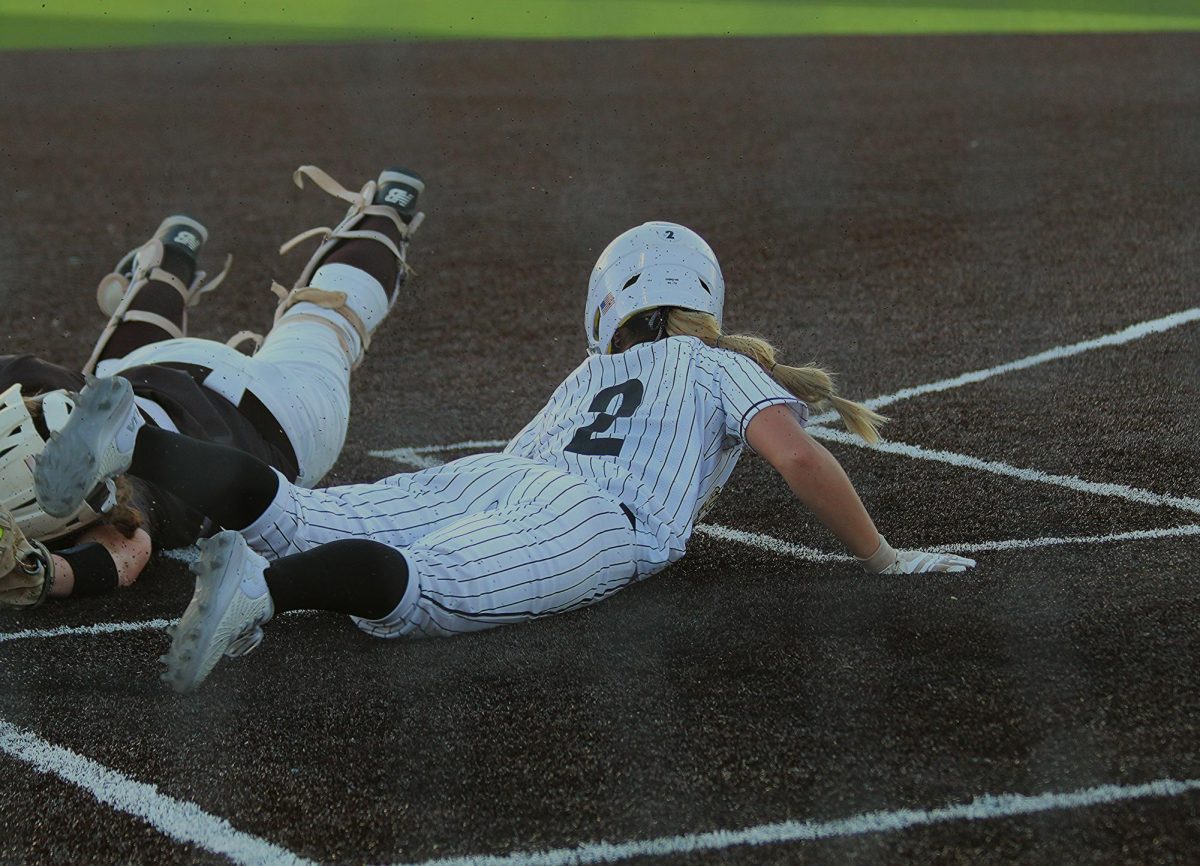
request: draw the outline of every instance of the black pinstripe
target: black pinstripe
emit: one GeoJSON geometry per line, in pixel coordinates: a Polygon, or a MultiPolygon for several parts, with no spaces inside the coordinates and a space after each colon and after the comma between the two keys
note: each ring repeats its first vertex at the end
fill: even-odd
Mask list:
{"type": "Polygon", "coordinates": [[[730,351],[709,348],[695,338],[673,338],[641,345],[615,356],[593,356],[578,367],[553,394],[545,408],[510,442],[507,450],[588,478],[632,509],[638,523],[639,572],[649,574],[681,556],[698,514],[729,477],[744,446],[746,425],[762,407],[791,403],[803,421],[808,408],[779,385],[755,361],[730,351]],[[604,435],[626,440],[617,457],[584,455],[563,450],[577,431],[597,418],[588,408],[599,389],[637,377],[644,385],[644,399],[633,416],[617,418],[604,435]]]}
{"type": "Polygon", "coordinates": [[[367,537],[386,543],[402,551],[414,577],[404,601],[384,620],[358,623],[379,636],[455,634],[549,615],[591,603],[682,556],[697,516],[728,478],[744,445],[745,426],[764,406],[792,403],[803,420],[807,409],[751,360],[730,352],[712,349],[693,338],[670,338],[617,355],[589,357],[560,385],[544,409],[512,440],[503,454],[475,455],[420,472],[394,476],[375,483],[307,492],[282,483],[276,502],[246,536],[256,548],[278,557],[340,538],[367,537]],[[603,388],[618,388],[635,377],[641,382],[641,403],[625,405],[630,390],[600,416],[590,408],[603,388]],[[580,434],[621,441],[619,454],[591,453],[580,434]],[[634,513],[633,529],[622,505],[634,513]]]}

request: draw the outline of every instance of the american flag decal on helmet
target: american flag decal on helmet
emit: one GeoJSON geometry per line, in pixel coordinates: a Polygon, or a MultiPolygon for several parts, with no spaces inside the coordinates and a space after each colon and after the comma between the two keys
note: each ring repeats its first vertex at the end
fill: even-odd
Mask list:
{"type": "Polygon", "coordinates": [[[608,292],[599,307],[601,315],[605,314],[615,303],[615,297],[612,292],[608,292]]]}

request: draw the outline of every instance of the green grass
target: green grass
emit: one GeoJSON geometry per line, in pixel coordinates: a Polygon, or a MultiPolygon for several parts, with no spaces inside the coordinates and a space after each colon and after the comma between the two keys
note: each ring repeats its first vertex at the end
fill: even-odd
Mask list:
{"type": "Polygon", "coordinates": [[[825,34],[1015,33],[1200,30],[1199,0],[944,0],[940,2],[865,0],[855,2],[795,0],[273,0],[202,0],[155,2],[143,0],[0,0],[0,49],[178,44],[257,43],[444,38],[621,38],[655,36],[748,36],[825,34]]]}

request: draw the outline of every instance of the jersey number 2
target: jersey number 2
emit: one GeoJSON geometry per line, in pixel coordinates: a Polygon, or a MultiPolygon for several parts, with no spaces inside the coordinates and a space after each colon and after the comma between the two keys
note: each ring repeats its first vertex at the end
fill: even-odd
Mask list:
{"type": "Polygon", "coordinates": [[[578,429],[570,442],[563,450],[580,454],[600,456],[618,456],[625,440],[621,438],[597,436],[608,430],[618,418],[631,416],[641,403],[644,395],[644,385],[636,378],[604,389],[597,393],[587,411],[599,414],[593,422],[578,429]],[[615,397],[620,399],[615,412],[608,411],[615,397]]]}

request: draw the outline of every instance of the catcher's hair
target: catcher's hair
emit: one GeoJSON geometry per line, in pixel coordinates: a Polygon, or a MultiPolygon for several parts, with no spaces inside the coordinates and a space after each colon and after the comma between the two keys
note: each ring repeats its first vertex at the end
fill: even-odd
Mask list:
{"type": "Polygon", "coordinates": [[[748,335],[724,335],[713,315],[706,313],[670,307],[667,316],[666,332],[668,336],[690,336],[698,338],[708,345],[737,352],[754,360],[788,391],[818,411],[833,407],[848,429],[869,443],[876,443],[879,439],[878,426],[886,422],[886,418],[865,406],[838,395],[830,373],[817,366],[787,366],[776,361],[776,351],[770,343],[759,337],[748,335]]]}
{"type": "MultiPolygon", "coordinates": [[[[117,501],[113,508],[101,517],[99,523],[112,525],[128,538],[132,538],[136,530],[146,525],[145,515],[133,503],[133,489],[126,476],[120,476],[115,481],[117,501]]],[[[41,397],[23,397],[23,401],[40,435],[46,440],[50,436],[44,420],[41,397]]]]}

